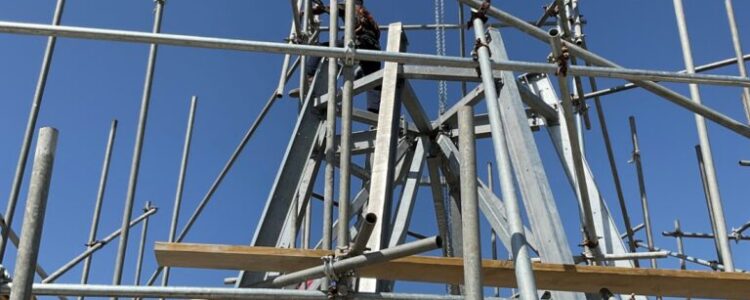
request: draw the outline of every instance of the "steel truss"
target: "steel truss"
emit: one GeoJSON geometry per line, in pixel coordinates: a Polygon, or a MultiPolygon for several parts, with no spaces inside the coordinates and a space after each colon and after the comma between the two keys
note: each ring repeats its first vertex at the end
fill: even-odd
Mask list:
{"type": "MultiPolygon", "coordinates": [[[[729,272],[738,271],[733,264],[707,137],[701,132],[703,151],[699,158],[708,163],[706,187],[714,234],[688,234],[677,229],[668,236],[716,239],[719,261],[714,263],[654,247],[648,217],[644,223],[649,237],[648,245],[633,240],[637,228],[627,228],[624,236],[618,229],[617,217],[609,210],[588,163],[580,130],[589,123],[584,100],[594,97],[611,159],[612,150],[598,97],[639,86],[695,114],[700,131],[704,118],[750,139],[750,127],[700,103],[696,84],[742,87],[747,102],[750,83],[742,66],[740,76],[695,74],[749,58],[736,46],[737,58],[694,68],[679,0],[675,1],[688,71],[674,72],[626,69],[586,49],[577,0],[554,1],[537,24],[542,25],[557,11],[557,27],[547,31],[478,0],[458,0],[459,4],[476,10],[471,21],[477,42],[476,59],[409,53],[405,28],[464,28],[464,24],[389,25],[386,51],[346,48],[311,46],[320,30],[339,29],[335,18],[327,28],[313,28],[313,15],[299,15],[311,7],[310,0],[292,1],[294,20],[290,30],[296,43],[276,43],[159,33],[165,1],[157,0],[153,33],[58,25],[64,1],[60,0],[53,25],[0,21],[1,33],[48,36],[49,40],[34,104],[39,106],[56,38],[74,38],[150,44],[151,48],[122,228],[104,239],[96,240],[99,208],[95,213],[88,250],[49,276],[36,263],[56,140],[55,129],[42,128],[34,161],[27,212],[20,240],[10,227],[21,181],[18,176],[14,181],[0,249],[1,260],[8,238],[19,247],[13,283],[4,283],[0,291],[15,299],[26,299],[34,295],[240,299],[326,299],[330,296],[346,296],[356,299],[464,299],[482,299],[483,293],[479,217],[484,216],[515,264],[515,276],[520,298],[586,299],[598,296],[587,290],[544,291],[537,288],[532,261],[569,265],[581,263],[626,268],[638,267],[638,259],[651,258],[653,262],[668,255],[729,272]],[[319,68],[308,87],[303,84],[299,115],[250,245],[283,248],[320,248],[336,254],[320,266],[280,276],[271,272],[245,271],[230,280],[237,288],[168,287],[169,267],[156,269],[145,285],[153,285],[163,269],[162,287],[120,286],[129,229],[143,220],[145,238],[147,219],[157,211],[149,206],[136,220],[131,217],[157,48],[163,45],[285,54],[280,83],[178,236],[176,227],[189,151],[196,98],[191,107],[169,240],[178,243],[183,240],[293,74],[307,56],[324,56],[327,68],[319,68]],[[464,286],[452,281],[448,296],[393,294],[394,282],[353,276],[351,270],[425,251],[440,247],[444,256],[464,258],[464,286]],[[573,253],[532,131],[542,127],[548,132],[579,204],[584,253],[573,253]],[[411,84],[411,80],[437,80],[478,84],[436,119],[429,118],[411,84]],[[549,44],[554,59],[549,64],[510,60],[500,30],[485,27],[485,15],[549,44]],[[425,186],[431,190],[439,236],[408,243],[409,230],[418,194],[425,186]],[[91,255],[121,235],[113,286],[86,285],[91,255]],[[502,191],[500,197],[476,175],[476,139],[491,138],[502,191]],[[323,240],[310,244],[310,205],[315,196],[316,180],[322,165],[325,169],[323,240]],[[370,92],[381,98],[379,114],[352,108],[353,96],[370,92]],[[50,284],[85,259],[86,266],[81,285],[50,284]],[[386,62],[383,70],[355,80],[352,65],[359,60],[386,62]],[[617,78],[631,81],[628,85],[597,91],[595,78],[617,78]],[[692,100],[660,85],[659,81],[691,84],[692,100]],[[354,197],[350,197],[353,176],[364,182],[354,197]],[[338,203],[333,200],[336,167],[340,174],[338,203]],[[584,93],[580,77],[590,77],[593,92],[584,93]],[[352,133],[352,122],[370,125],[372,129],[352,133]],[[343,87],[338,90],[338,60],[343,64],[343,87]],[[488,114],[475,114],[473,108],[484,101],[488,114]],[[302,287],[309,290],[263,289],[258,287],[302,287]],[[365,156],[363,167],[354,163],[351,156],[365,156]],[[43,277],[42,284],[33,284],[34,271],[43,277]],[[553,76],[557,79],[561,98],[549,78],[553,76]],[[333,220],[334,204],[339,207],[339,219],[333,220]],[[335,292],[316,291],[334,285],[335,292]],[[340,135],[335,132],[338,121],[342,124],[340,135]],[[645,247],[649,252],[635,252],[637,247],[645,247]],[[523,222],[522,204],[529,224],[523,222]]],[[[22,177],[37,114],[32,110],[17,173],[22,177]]],[[[117,122],[113,122],[101,179],[97,208],[106,183],[110,152],[117,122]]],[[[649,215],[634,129],[634,160],[639,168],[644,215],[649,215]]],[[[353,1],[347,0],[346,38],[351,41],[353,1]]],[[[726,1],[736,45],[738,41],[730,0],[726,1]]],[[[735,231],[734,240],[741,240],[744,227],[735,231]]],[[[627,211],[623,211],[623,221],[630,227],[627,211]]],[[[619,190],[618,170],[612,172],[619,190]]]]}

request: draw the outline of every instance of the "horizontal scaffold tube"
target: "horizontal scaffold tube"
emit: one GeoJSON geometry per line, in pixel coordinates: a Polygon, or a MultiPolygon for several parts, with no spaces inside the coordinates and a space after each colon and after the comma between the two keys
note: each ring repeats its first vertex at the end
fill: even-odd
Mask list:
{"type": "MultiPolygon", "coordinates": [[[[143,32],[68,26],[58,26],[29,23],[0,21],[0,32],[19,34],[130,42],[204,48],[302,55],[373,61],[385,61],[409,64],[454,67],[465,67],[476,68],[479,64],[470,58],[450,57],[424,54],[398,53],[370,50],[358,50],[350,52],[343,48],[336,48],[245,40],[143,32]]],[[[641,80],[724,85],[750,87],[750,79],[736,76],[690,74],[660,71],[587,66],[569,66],[568,75],[579,76],[617,78],[629,80],[641,80]]],[[[492,69],[519,72],[554,73],[557,71],[557,65],[546,63],[510,61],[492,62],[492,69]]]]}
{"type": "MultiPolygon", "coordinates": [[[[32,292],[37,296],[60,295],[94,297],[127,297],[189,299],[296,299],[325,300],[329,299],[326,293],[319,291],[288,290],[274,289],[252,289],[181,287],[156,287],[134,286],[90,285],[67,284],[33,284],[32,292]]],[[[351,295],[348,299],[380,299],[403,300],[425,300],[429,299],[444,300],[458,300],[464,298],[460,296],[451,296],[420,294],[383,293],[359,293],[351,295]]],[[[0,286],[0,294],[7,295],[11,289],[10,285],[0,286]]],[[[504,298],[485,298],[487,299],[500,300],[504,298]]]]}

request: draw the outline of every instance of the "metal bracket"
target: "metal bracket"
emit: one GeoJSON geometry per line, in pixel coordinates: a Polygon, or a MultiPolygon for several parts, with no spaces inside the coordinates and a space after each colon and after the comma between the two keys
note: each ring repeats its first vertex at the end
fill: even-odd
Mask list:
{"type": "Polygon", "coordinates": [[[350,67],[355,65],[356,46],[353,40],[349,42],[347,46],[346,44],[345,52],[345,56],[344,63],[345,65],[350,67]]]}

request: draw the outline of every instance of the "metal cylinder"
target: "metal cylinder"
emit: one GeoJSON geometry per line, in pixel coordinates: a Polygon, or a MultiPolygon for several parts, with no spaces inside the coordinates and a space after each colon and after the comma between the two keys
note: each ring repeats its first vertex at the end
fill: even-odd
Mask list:
{"type": "Polygon", "coordinates": [[[56,129],[49,127],[40,128],[34,159],[25,212],[14,272],[14,287],[9,295],[11,300],[28,300],[32,298],[32,287],[41,239],[54,162],[58,133],[56,129]]]}
{"type": "MultiPolygon", "coordinates": [[[[348,220],[349,212],[349,205],[351,189],[351,155],[352,145],[351,141],[352,129],[352,116],[354,69],[351,61],[345,61],[343,72],[344,82],[343,86],[341,110],[340,167],[339,201],[339,215],[337,244],[339,248],[344,248],[348,246],[349,240],[349,224],[348,220]]],[[[354,0],[346,0],[345,29],[344,45],[348,51],[354,51],[354,15],[355,11],[354,0]]]]}
{"type": "MultiPolygon", "coordinates": [[[[573,163],[574,167],[577,189],[576,191],[581,203],[582,220],[585,238],[584,245],[589,252],[595,257],[599,257],[601,253],[598,247],[598,237],[595,226],[591,204],[591,201],[599,201],[590,199],[588,192],[588,185],[583,164],[583,154],[580,143],[579,134],[574,119],[573,105],[569,90],[566,72],[562,71],[558,74],[558,83],[562,99],[562,107],[564,115],[564,121],[566,125],[567,136],[570,142],[573,163]]],[[[563,44],[559,30],[556,27],[548,31],[554,57],[558,60],[564,59],[563,44]]],[[[568,62],[560,62],[566,65],[568,62]]]]}
{"type": "MultiPolygon", "coordinates": [[[[742,44],[740,38],[739,32],[736,21],[733,7],[732,0],[725,0],[725,5],[727,13],[731,35],[732,36],[733,46],[736,56],[737,64],[739,71],[739,75],[742,77],[747,77],[747,73],[745,64],[743,59],[743,55],[742,44]]],[[[748,122],[750,122],[750,89],[746,88],[743,88],[743,104],[748,122]]]]}
{"type": "MultiPolygon", "coordinates": [[[[367,266],[385,262],[399,258],[413,255],[432,250],[438,249],[442,247],[442,239],[438,236],[420,240],[377,251],[344,259],[331,264],[330,269],[332,273],[337,274],[367,266]]],[[[326,266],[319,266],[295,272],[279,276],[269,281],[259,284],[258,287],[281,287],[297,283],[308,279],[322,277],[326,275],[326,266]]]]}
{"type": "MultiPolygon", "coordinates": [[[[112,120],[105,153],[104,161],[102,167],[97,195],[88,242],[88,247],[95,245],[101,211],[109,170],[113,145],[116,136],[117,124],[118,124],[117,120],[112,120]]],[[[81,284],[86,284],[88,281],[89,273],[92,261],[92,257],[87,257],[84,262],[81,278],[81,284]]],[[[83,300],[82,296],[79,300],[83,300]]]]}
{"type": "MultiPolygon", "coordinates": [[[[134,283],[136,286],[140,285],[141,274],[144,255],[147,238],[148,228],[149,219],[147,217],[142,224],[142,228],[137,257],[136,261],[135,276],[134,283]]],[[[151,209],[151,202],[147,201],[143,209],[144,213],[151,209]]]]}
{"type": "MultiPolygon", "coordinates": [[[[511,238],[512,250],[515,263],[515,272],[522,299],[532,299],[537,297],[537,290],[528,250],[528,245],[526,241],[518,200],[516,196],[514,184],[506,138],[501,118],[495,82],[492,73],[489,50],[486,45],[477,49],[478,58],[482,80],[485,90],[492,134],[492,139],[502,190],[502,197],[505,201],[507,216],[512,237],[511,238]]],[[[487,44],[483,21],[477,18],[472,21],[476,37],[483,45],[487,44]]]]}
{"type": "MultiPolygon", "coordinates": [[[[638,177],[639,192],[640,196],[643,215],[643,220],[647,238],[647,243],[648,247],[653,247],[654,245],[653,231],[651,225],[650,211],[645,186],[645,182],[642,165],[641,156],[635,120],[634,116],[630,116],[629,121],[631,132],[631,138],[633,146],[632,160],[635,164],[637,177],[638,177]]],[[[651,267],[655,269],[657,265],[656,259],[651,259],[651,267]]]]}
{"type": "Polygon", "coordinates": [[[375,227],[378,218],[375,213],[367,213],[364,218],[358,231],[355,240],[352,245],[349,251],[349,256],[362,254],[366,248],[368,240],[369,240],[375,227]]]}
{"type": "MultiPolygon", "coordinates": [[[[57,295],[103,297],[137,297],[183,299],[242,299],[246,300],[275,299],[300,300],[325,300],[330,299],[326,292],[283,289],[250,289],[195,287],[147,287],[125,286],[97,285],[53,284],[34,284],[33,289],[34,294],[43,296],[50,295],[57,295]]],[[[357,300],[361,299],[376,300],[387,299],[394,300],[462,300],[463,296],[452,296],[429,294],[379,293],[353,293],[346,299],[357,300]]],[[[9,290],[8,286],[0,286],[0,293],[7,294],[9,290]]],[[[500,298],[486,298],[490,300],[503,300],[500,298]]]]}
{"type": "MultiPolygon", "coordinates": [[[[696,114],[695,119],[701,147],[702,155],[705,167],[708,191],[710,195],[711,206],[711,211],[716,227],[716,234],[722,261],[724,264],[727,272],[734,272],[734,266],[730,247],[727,236],[727,228],[724,216],[724,212],[715,171],[712,152],[707,129],[703,116],[696,114]]],[[[682,0],[674,0],[675,13],[677,21],[682,49],[685,63],[688,74],[695,73],[694,68],[692,52],[682,2],[682,0]]],[[[701,103],[700,91],[696,84],[690,84],[690,91],[693,101],[697,104],[701,103]]]]}
{"type": "Polygon", "coordinates": [[[483,298],[480,233],[479,222],[479,211],[477,193],[476,148],[473,107],[464,104],[459,110],[458,115],[459,137],[459,151],[461,155],[460,176],[461,204],[462,234],[463,239],[464,283],[464,296],[468,299],[478,300],[483,298]]]}
{"type": "MultiPolygon", "coordinates": [[[[174,242],[177,229],[181,205],[185,179],[187,170],[187,165],[189,157],[195,116],[197,105],[197,97],[192,95],[186,132],[183,145],[182,157],[181,161],[177,187],[174,202],[171,220],[168,241],[170,242],[174,242]]],[[[162,281],[162,286],[167,286],[169,281],[170,269],[169,267],[165,267],[163,272],[162,281]]]]}
{"type": "MultiPolygon", "coordinates": [[[[330,95],[337,95],[337,77],[338,69],[337,60],[328,58],[328,79],[327,88],[329,96],[326,111],[326,140],[325,153],[326,157],[325,176],[323,218],[322,249],[326,250],[330,250],[332,246],[333,207],[335,182],[335,157],[336,145],[335,140],[337,115],[336,117],[337,102],[336,97],[330,95]]],[[[338,9],[331,9],[329,22],[330,26],[329,41],[329,48],[336,48],[336,42],[338,38],[338,9]]],[[[331,0],[330,7],[333,8],[338,4],[337,0],[331,0]]]]}
{"type": "MultiPolygon", "coordinates": [[[[131,169],[128,182],[128,186],[123,213],[121,229],[121,235],[116,258],[113,277],[113,284],[118,285],[121,283],[124,264],[126,256],[130,226],[129,225],[132,214],[133,207],[137,185],[142,151],[146,128],[146,124],[151,95],[152,83],[158,48],[157,44],[151,44],[149,54],[142,97],[136,134],[136,138],[131,165],[131,169]]],[[[158,33],[160,30],[165,0],[156,0],[155,17],[153,27],[153,33],[158,33]]]]}

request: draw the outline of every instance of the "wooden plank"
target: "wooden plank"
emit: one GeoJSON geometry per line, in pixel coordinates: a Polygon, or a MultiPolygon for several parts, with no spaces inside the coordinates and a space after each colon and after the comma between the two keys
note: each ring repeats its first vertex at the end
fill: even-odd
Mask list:
{"type": "MultiPolygon", "coordinates": [[[[750,293],[750,274],[656,269],[642,269],[537,263],[533,265],[538,288],[548,290],[574,291],[597,293],[602,288],[607,288],[615,294],[629,294],[732,299],[746,299],[750,293]]],[[[157,243],[155,249],[157,261],[160,266],[259,271],[290,272],[321,264],[320,256],[328,255],[330,251],[241,246],[213,245],[178,243],[157,243]]],[[[460,258],[412,256],[377,265],[359,269],[357,274],[381,279],[459,284],[463,278],[463,264],[460,258]]],[[[515,280],[512,262],[484,260],[483,265],[484,286],[515,287],[515,280]]]]}

